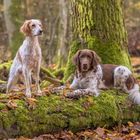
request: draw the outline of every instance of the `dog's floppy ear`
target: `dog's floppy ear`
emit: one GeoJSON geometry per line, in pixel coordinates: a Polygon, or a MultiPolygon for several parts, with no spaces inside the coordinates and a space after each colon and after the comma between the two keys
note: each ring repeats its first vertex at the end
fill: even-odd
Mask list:
{"type": "Polygon", "coordinates": [[[97,70],[97,66],[101,61],[100,57],[97,55],[95,51],[91,51],[92,55],[92,61],[91,65],[94,70],[96,71],[97,70]]]}
{"type": "Polygon", "coordinates": [[[81,52],[81,50],[77,51],[77,52],[73,57],[73,64],[77,66],[77,67],[80,72],[81,67],[80,69],[80,60],[79,56],[81,52]]]}
{"type": "Polygon", "coordinates": [[[132,89],[133,88],[136,81],[134,77],[131,75],[130,75],[126,81],[126,86],[128,90],[132,89]]]}
{"type": "Polygon", "coordinates": [[[30,25],[31,21],[32,20],[26,20],[22,26],[21,25],[20,32],[21,32],[25,34],[26,35],[30,35],[31,33],[30,25]]]}

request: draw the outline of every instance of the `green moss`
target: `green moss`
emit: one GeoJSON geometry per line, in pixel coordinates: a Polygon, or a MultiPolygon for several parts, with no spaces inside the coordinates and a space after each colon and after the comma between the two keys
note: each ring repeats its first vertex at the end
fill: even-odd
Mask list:
{"type": "Polygon", "coordinates": [[[29,111],[25,104],[25,102],[21,100],[15,100],[15,101],[17,104],[17,108],[16,108],[12,110],[7,111],[3,114],[2,115],[3,124],[4,128],[8,133],[8,135],[9,137],[21,135],[25,135],[26,137],[26,135],[30,136],[31,134],[30,127],[27,125],[30,125],[31,119],[31,117],[29,115],[29,111]]]}
{"type": "Polygon", "coordinates": [[[4,103],[0,103],[0,110],[4,109],[6,106],[4,103]]]}
{"type": "Polygon", "coordinates": [[[3,84],[4,84],[8,77],[9,72],[12,62],[13,61],[10,61],[0,64],[0,81],[1,79],[0,83],[3,84]]]}
{"type": "Polygon", "coordinates": [[[10,97],[6,94],[0,94],[0,100],[7,99],[10,97]]]}
{"type": "Polygon", "coordinates": [[[50,84],[48,81],[44,80],[43,80],[40,85],[41,88],[44,88],[49,86],[50,84]]]}
{"type": "Polygon", "coordinates": [[[41,67],[41,72],[45,74],[50,77],[55,78],[55,76],[53,75],[51,70],[43,67],[41,67]]]}
{"type": "Polygon", "coordinates": [[[123,50],[118,43],[111,40],[112,41],[108,41],[104,43],[100,41],[95,37],[89,37],[87,40],[87,48],[94,50],[101,58],[103,64],[108,64],[106,63],[114,64],[123,65],[129,67],[127,68],[131,68],[130,63],[130,59],[128,55],[129,55],[124,48],[123,50]]]}
{"type": "Polygon", "coordinates": [[[55,77],[63,76],[65,71],[65,68],[63,67],[59,69],[58,69],[53,72],[53,75],[57,76],[55,77]]]}
{"type": "Polygon", "coordinates": [[[7,81],[0,80],[0,84],[5,84],[6,82],[7,81]]]}
{"type": "MultiPolygon", "coordinates": [[[[0,103],[1,112],[0,110],[0,126],[2,130],[4,130],[8,137],[29,136],[31,137],[45,133],[51,133],[62,130],[66,129],[70,130],[74,132],[82,129],[100,126],[104,126],[108,127],[121,122],[126,123],[124,122],[131,121],[140,121],[140,116],[139,112],[140,110],[139,106],[128,106],[127,94],[120,93],[116,90],[106,90],[108,91],[103,91],[99,97],[86,96],[77,100],[66,99],[59,96],[54,95],[38,97],[35,99],[37,100],[31,108],[31,104],[29,104],[25,98],[21,99],[22,100],[16,99],[12,101],[17,104],[17,108],[13,109],[5,110],[5,104],[0,103]]],[[[0,100],[2,98],[0,94],[0,100]]],[[[2,136],[5,137],[4,133],[2,136]]]]}
{"type": "Polygon", "coordinates": [[[0,70],[4,68],[6,68],[8,71],[10,69],[12,62],[13,61],[10,61],[0,64],[0,70]]]}

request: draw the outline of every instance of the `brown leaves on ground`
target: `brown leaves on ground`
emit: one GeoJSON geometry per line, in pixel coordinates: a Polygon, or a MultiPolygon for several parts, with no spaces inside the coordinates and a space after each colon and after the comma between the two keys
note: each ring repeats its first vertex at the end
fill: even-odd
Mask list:
{"type": "Polygon", "coordinates": [[[30,139],[23,137],[18,138],[17,140],[140,140],[140,122],[137,122],[133,124],[132,122],[128,122],[128,124],[126,126],[122,125],[120,129],[120,127],[116,127],[112,129],[107,129],[99,127],[98,128],[94,130],[90,129],[84,131],[76,132],[78,133],[73,133],[70,131],[62,131],[58,133],[52,134],[44,134],[37,137],[35,137],[32,139],[30,139]]]}
{"type": "Polygon", "coordinates": [[[131,62],[133,66],[135,66],[140,64],[140,58],[138,57],[131,57],[131,62]]]}
{"type": "MultiPolygon", "coordinates": [[[[26,138],[22,136],[22,137],[15,139],[9,139],[12,140],[140,140],[140,122],[135,123],[129,122],[128,123],[126,126],[122,125],[121,127],[115,127],[111,129],[109,129],[98,127],[95,129],[90,129],[83,131],[79,131],[81,132],[74,133],[70,131],[62,131],[58,133],[52,134],[44,134],[37,137],[32,138],[26,138]]],[[[5,108],[1,111],[7,111],[7,109],[15,109],[17,108],[17,104],[16,100],[21,99],[25,101],[30,109],[34,109],[36,106],[38,102],[35,98],[36,97],[35,93],[31,94],[33,95],[32,98],[26,98],[23,92],[16,92],[16,91],[13,93],[9,93],[11,94],[3,96],[0,98],[0,102],[2,103],[6,103],[6,108],[5,108]]],[[[43,96],[46,95],[48,96],[53,93],[50,92],[52,88],[55,88],[52,85],[48,87],[43,89],[42,92],[44,93],[43,96]]],[[[94,102],[91,97],[89,97],[87,98],[88,102],[82,104],[86,110],[90,105],[94,103],[94,102]]],[[[61,94],[64,98],[67,91],[70,91],[69,84],[66,84],[66,87],[64,88],[60,94],[60,96],[61,94]]],[[[20,88],[24,89],[23,88],[22,85],[20,88]]],[[[33,87],[34,89],[34,86],[33,87]]]]}
{"type": "Polygon", "coordinates": [[[36,105],[38,101],[34,98],[27,98],[26,101],[28,103],[28,107],[31,109],[35,109],[36,105]]]}
{"type": "Polygon", "coordinates": [[[17,103],[13,100],[9,100],[6,105],[7,105],[8,108],[13,109],[17,108],[17,103]]]}

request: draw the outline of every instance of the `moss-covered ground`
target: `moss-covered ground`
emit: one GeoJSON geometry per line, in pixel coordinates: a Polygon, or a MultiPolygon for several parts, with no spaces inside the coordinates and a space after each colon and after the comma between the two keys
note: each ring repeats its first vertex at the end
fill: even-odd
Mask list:
{"type": "Polygon", "coordinates": [[[99,97],[88,96],[75,100],[64,98],[63,96],[59,96],[50,94],[49,96],[45,96],[28,99],[23,96],[17,97],[19,96],[9,96],[2,94],[0,96],[0,139],[4,138],[24,136],[33,137],[33,136],[45,133],[51,133],[60,131],[65,129],[70,130],[74,132],[85,129],[99,126],[108,127],[112,126],[116,124],[125,123],[128,121],[136,121],[140,120],[140,107],[138,106],[130,105],[130,101],[128,99],[127,95],[122,93],[118,93],[118,91],[114,90],[109,90],[101,93],[99,97]]]}

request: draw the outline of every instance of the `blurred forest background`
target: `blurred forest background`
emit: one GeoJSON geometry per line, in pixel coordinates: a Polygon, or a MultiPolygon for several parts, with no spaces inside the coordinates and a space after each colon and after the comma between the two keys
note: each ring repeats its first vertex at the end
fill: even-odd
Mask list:
{"type": "MultiPolygon", "coordinates": [[[[140,73],[140,0],[106,0],[102,1],[98,0],[37,0],[0,0],[0,64],[4,66],[0,66],[0,92],[4,93],[6,89],[6,84],[11,63],[3,63],[13,59],[17,51],[24,39],[24,35],[18,31],[26,19],[39,19],[42,21],[44,33],[40,38],[40,42],[43,56],[42,65],[40,74],[41,82],[40,84],[43,92],[48,95],[49,88],[51,89],[54,85],[58,86],[65,82],[69,84],[69,77],[74,70],[71,64],[71,58],[82,45],[88,45],[88,48],[92,49],[96,48],[97,52],[101,47],[100,56],[104,62],[119,64],[123,64],[130,67],[130,60],[125,47],[127,46],[126,32],[124,26],[124,21],[128,33],[128,48],[131,58],[134,72],[140,73]],[[123,18],[121,6],[123,2],[123,9],[124,19],[123,18]],[[96,41],[97,45],[92,47],[96,41]]],[[[106,126],[118,123],[119,131],[120,133],[120,123],[124,121],[124,123],[129,119],[134,121],[139,120],[139,109],[132,106],[126,102],[124,102],[125,96],[122,99],[122,94],[118,95],[118,92],[110,90],[112,91],[107,91],[99,98],[97,100],[91,97],[80,100],[71,101],[61,97],[51,96],[43,96],[43,98],[27,100],[23,98],[21,100],[20,94],[12,96],[9,96],[5,101],[5,96],[2,95],[0,107],[1,114],[0,115],[0,127],[0,136],[7,134],[7,137],[25,135],[30,136],[31,134],[36,135],[48,132],[52,130],[56,131],[62,129],[78,129],[79,130],[94,125],[100,124],[106,126]],[[17,103],[17,98],[20,99],[17,103]]],[[[130,122],[128,122],[129,127],[124,128],[124,134],[128,140],[127,134],[130,132],[130,136],[133,137],[140,133],[140,123],[137,122],[138,128],[130,122]],[[135,130],[131,127],[134,126],[135,130]]],[[[97,133],[100,136],[112,131],[99,128],[97,128],[97,133]]],[[[25,88],[21,85],[13,92],[23,91],[25,88]]],[[[73,136],[70,130],[68,133],[61,133],[67,136],[69,135],[73,136]]],[[[86,133],[81,132],[82,136],[86,134],[86,133]]],[[[113,133],[114,137],[118,135],[113,133]]],[[[140,79],[140,75],[136,77],[140,79]]],[[[90,133],[93,138],[93,133],[90,133]]],[[[19,83],[23,83],[20,80],[19,83]]],[[[59,135],[54,135],[59,137],[59,135]]]]}
{"type": "MultiPolygon", "coordinates": [[[[55,63],[59,68],[67,63],[67,58],[72,37],[70,22],[71,22],[70,18],[72,13],[71,10],[70,5],[68,0],[39,0],[41,1],[35,0],[0,0],[0,25],[1,23],[0,30],[0,62],[4,62],[13,58],[17,50],[22,43],[24,37],[19,31],[20,26],[21,26],[25,19],[37,18],[41,20],[43,24],[44,30],[44,34],[41,38],[41,46],[43,54],[43,65],[47,66],[51,65],[55,63]]],[[[140,56],[140,0],[123,0],[124,5],[123,9],[125,18],[125,22],[128,33],[128,41],[129,51],[131,56],[140,56]]]]}

